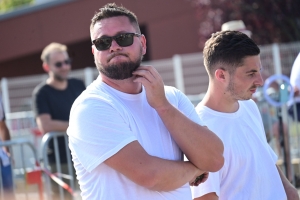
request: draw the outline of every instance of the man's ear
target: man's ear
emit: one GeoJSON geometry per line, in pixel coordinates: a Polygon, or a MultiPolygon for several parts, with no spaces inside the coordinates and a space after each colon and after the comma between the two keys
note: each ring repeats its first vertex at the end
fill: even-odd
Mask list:
{"type": "Polygon", "coordinates": [[[223,69],[220,68],[216,70],[215,73],[215,79],[221,82],[226,82],[228,73],[223,69]]]}
{"type": "Polygon", "coordinates": [[[42,66],[43,66],[44,71],[48,73],[49,72],[49,68],[48,64],[44,62],[42,66]]]}
{"type": "Polygon", "coordinates": [[[142,55],[145,55],[146,53],[147,46],[146,45],[146,38],[143,34],[139,37],[141,38],[142,48],[142,55]]]}

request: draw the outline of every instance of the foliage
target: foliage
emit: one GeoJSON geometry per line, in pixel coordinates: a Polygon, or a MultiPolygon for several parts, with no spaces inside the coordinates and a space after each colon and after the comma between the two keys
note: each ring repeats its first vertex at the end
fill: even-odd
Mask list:
{"type": "Polygon", "coordinates": [[[233,20],[243,20],[248,30],[252,31],[252,37],[255,42],[261,45],[275,43],[282,43],[296,41],[300,41],[300,0],[262,0],[258,1],[252,0],[189,0],[196,8],[196,16],[200,23],[199,32],[200,40],[199,47],[202,49],[206,40],[210,37],[211,33],[215,32],[220,30],[223,23],[233,20]]]}
{"type": "Polygon", "coordinates": [[[0,13],[2,12],[6,12],[13,9],[17,8],[21,6],[27,5],[34,2],[34,0],[0,0],[0,13]]]}

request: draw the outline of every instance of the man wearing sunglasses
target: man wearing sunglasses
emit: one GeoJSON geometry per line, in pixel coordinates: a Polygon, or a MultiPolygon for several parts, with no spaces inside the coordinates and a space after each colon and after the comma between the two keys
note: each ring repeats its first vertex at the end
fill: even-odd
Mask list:
{"type": "MultiPolygon", "coordinates": [[[[80,80],[72,78],[67,78],[71,69],[71,61],[67,52],[67,46],[57,43],[52,43],[45,47],[40,58],[43,62],[43,69],[48,73],[49,77],[35,88],[33,92],[33,108],[36,118],[38,128],[43,135],[49,132],[66,132],[68,125],[70,109],[74,101],[81,93],[85,88],[84,83],[80,80]]],[[[62,173],[67,173],[65,142],[64,137],[59,137],[58,140],[60,159],[62,166],[62,173]]],[[[55,171],[55,159],[53,143],[50,141],[48,159],[55,171]]],[[[53,185],[57,188],[57,184],[53,185]]]]}
{"type": "Polygon", "coordinates": [[[136,16],[132,12],[121,6],[114,4],[107,4],[94,15],[90,28],[92,47],[96,66],[100,73],[99,77],[75,100],[70,113],[70,122],[67,132],[69,139],[69,145],[80,186],[82,199],[87,200],[125,199],[136,200],[191,200],[189,185],[197,185],[205,180],[208,174],[206,172],[219,170],[223,164],[223,145],[219,138],[203,126],[196,113],[193,105],[185,95],[173,87],[164,86],[162,78],[154,67],[141,65],[142,58],[146,51],[146,38],[140,31],[136,16]],[[186,155],[190,161],[183,161],[183,151],[186,155]],[[204,174],[204,178],[196,179],[200,174],[204,174]]]}

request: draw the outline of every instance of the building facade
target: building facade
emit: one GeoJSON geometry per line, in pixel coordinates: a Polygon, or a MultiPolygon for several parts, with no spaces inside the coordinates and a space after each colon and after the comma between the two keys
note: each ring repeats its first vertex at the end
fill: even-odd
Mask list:
{"type": "MultiPolygon", "coordinates": [[[[68,45],[70,56],[73,60],[73,69],[79,69],[95,65],[91,51],[91,44],[89,32],[89,27],[92,16],[98,9],[107,3],[107,1],[101,0],[47,0],[46,3],[38,4],[21,9],[14,10],[13,12],[0,15],[0,78],[5,77],[14,77],[38,74],[44,73],[42,67],[40,56],[42,49],[48,44],[52,42],[58,42],[68,45]]],[[[115,4],[122,5],[131,10],[137,15],[141,28],[142,33],[147,37],[147,53],[144,59],[146,61],[169,58],[176,54],[182,54],[202,51],[198,47],[198,27],[194,8],[188,0],[122,0],[115,0],[115,4]]]]}

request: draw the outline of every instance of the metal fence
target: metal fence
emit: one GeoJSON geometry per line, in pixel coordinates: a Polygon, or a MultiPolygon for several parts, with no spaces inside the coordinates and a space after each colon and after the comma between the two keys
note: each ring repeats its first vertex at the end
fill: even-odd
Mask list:
{"type": "Polygon", "coordinates": [[[64,200],[67,193],[69,192],[72,200],[78,199],[79,197],[78,190],[76,193],[75,184],[76,178],[74,174],[73,164],[71,160],[71,155],[68,146],[68,138],[66,133],[60,132],[51,132],[44,135],[42,141],[42,157],[44,169],[47,175],[45,177],[45,185],[47,200],[52,200],[52,189],[51,178],[59,188],[59,194],[60,195],[56,194],[60,200],[64,200]],[[64,138],[65,143],[67,163],[66,164],[66,170],[62,169],[61,164],[60,153],[58,142],[58,138],[64,138]],[[50,164],[48,158],[48,151],[49,145],[51,140],[53,140],[54,146],[55,164],[51,164],[56,170],[51,169],[50,164]]]}
{"type": "Polygon", "coordinates": [[[68,139],[66,133],[51,132],[44,135],[41,144],[42,154],[41,158],[38,158],[38,154],[34,145],[30,140],[22,138],[9,140],[11,141],[0,142],[0,148],[5,147],[9,147],[11,154],[10,161],[11,165],[9,166],[12,172],[13,187],[13,191],[8,194],[5,195],[2,183],[1,168],[0,169],[0,200],[16,199],[36,200],[52,200],[54,196],[56,200],[66,200],[64,199],[80,200],[79,189],[74,187],[76,178],[74,175],[73,166],[71,159],[71,155],[68,149],[68,139]],[[65,171],[61,167],[59,146],[57,140],[57,139],[64,136],[66,144],[67,170],[65,171]],[[48,158],[48,154],[49,143],[52,139],[54,142],[55,165],[51,165],[56,169],[51,169],[48,158]],[[51,180],[54,180],[53,183],[58,186],[58,193],[53,195],[51,180]],[[67,199],[66,193],[70,194],[67,199]],[[20,165],[16,163],[20,161],[20,165]]]}
{"type": "MultiPolygon", "coordinates": [[[[13,186],[13,194],[15,197],[15,199],[25,199],[27,200],[36,199],[44,200],[43,192],[42,179],[42,175],[40,167],[36,149],[30,141],[26,139],[15,139],[10,141],[0,142],[0,148],[5,147],[9,147],[11,154],[10,161],[11,165],[10,165],[12,172],[13,186]],[[20,160],[21,165],[16,168],[15,162],[20,160]],[[34,185],[38,186],[34,188],[30,188],[29,185],[34,185]],[[25,161],[31,160],[32,161],[29,163],[25,161]]],[[[0,200],[8,200],[9,197],[4,196],[3,189],[2,181],[1,181],[0,188],[1,195],[0,196],[0,200]]],[[[2,180],[1,173],[0,174],[0,180],[2,180]]]]}

